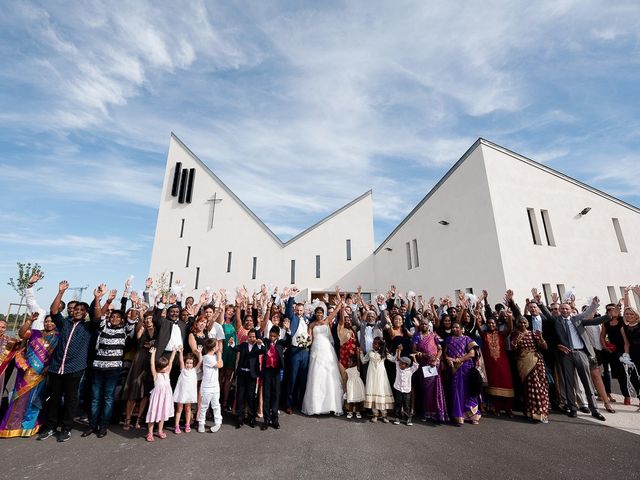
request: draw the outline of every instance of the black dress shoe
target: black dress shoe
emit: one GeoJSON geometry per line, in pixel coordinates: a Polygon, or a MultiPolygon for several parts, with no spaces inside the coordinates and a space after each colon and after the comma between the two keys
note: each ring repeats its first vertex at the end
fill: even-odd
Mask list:
{"type": "Polygon", "coordinates": [[[97,436],[98,438],[102,438],[106,436],[108,431],[107,432],[107,428],[103,426],[104,427],[100,427],[99,431],[97,432],[97,436]]]}
{"type": "Polygon", "coordinates": [[[265,422],[261,425],[260,430],[263,431],[267,430],[269,426],[269,424],[265,422]]]}
{"type": "Polygon", "coordinates": [[[576,418],[577,416],[577,411],[575,410],[571,410],[568,412],[568,416],[572,418],[576,418]]]}
{"type": "Polygon", "coordinates": [[[37,438],[37,440],[42,441],[47,439],[55,435],[56,431],[52,429],[48,429],[50,430],[44,430],[40,432],[37,438]]]}
{"type": "Polygon", "coordinates": [[[236,429],[240,429],[241,428],[243,424],[243,420],[241,419],[239,419],[239,421],[238,419],[235,427],[236,429]]]}
{"type": "Polygon", "coordinates": [[[256,423],[255,419],[251,419],[248,423],[249,427],[254,428],[256,427],[256,423]]]}
{"type": "Polygon", "coordinates": [[[277,430],[278,429],[280,429],[280,425],[279,422],[275,421],[277,422],[272,423],[272,427],[277,430]]]}
{"type": "Polygon", "coordinates": [[[593,417],[601,421],[605,421],[607,419],[598,411],[596,411],[591,413],[592,417],[593,417]]]}
{"type": "Polygon", "coordinates": [[[579,411],[586,414],[590,414],[591,412],[588,407],[580,407],[579,411]]]}
{"type": "Polygon", "coordinates": [[[92,427],[82,433],[80,437],[85,438],[93,434],[93,433],[97,433],[97,429],[92,427]]]}

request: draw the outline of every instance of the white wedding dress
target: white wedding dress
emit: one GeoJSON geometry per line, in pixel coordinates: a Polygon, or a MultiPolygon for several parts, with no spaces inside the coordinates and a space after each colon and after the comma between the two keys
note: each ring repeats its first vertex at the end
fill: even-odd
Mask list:
{"type": "Polygon", "coordinates": [[[310,353],[309,365],[306,388],[301,412],[307,415],[325,414],[332,412],[340,415],[343,411],[343,391],[337,356],[334,347],[330,329],[328,325],[318,325],[313,328],[313,340],[310,353]]]}

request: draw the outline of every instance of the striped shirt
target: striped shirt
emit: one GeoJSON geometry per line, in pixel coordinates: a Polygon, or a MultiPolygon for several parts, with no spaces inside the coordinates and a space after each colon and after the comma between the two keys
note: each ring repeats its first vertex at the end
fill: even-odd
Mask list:
{"type": "Polygon", "coordinates": [[[114,370],[121,369],[123,365],[124,350],[126,339],[133,330],[135,326],[135,322],[128,321],[117,327],[114,326],[103,317],[98,328],[100,332],[96,342],[96,354],[93,363],[93,368],[97,370],[114,370]]]}

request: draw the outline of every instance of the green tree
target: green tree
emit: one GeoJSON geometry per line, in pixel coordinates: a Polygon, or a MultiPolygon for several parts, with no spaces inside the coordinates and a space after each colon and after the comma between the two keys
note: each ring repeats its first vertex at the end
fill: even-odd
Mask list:
{"type": "Polygon", "coordinates": [[[34,275],[40,273],[40,278],[44,278],[44,274],[42,271],[41,266],[37,263],[32,264],[30,263],[17,262],[18,272],[17,280],[10,276],[8,285],[12,287],[21,298],[21,303],[29,283],[29,279],[34,275]]]}

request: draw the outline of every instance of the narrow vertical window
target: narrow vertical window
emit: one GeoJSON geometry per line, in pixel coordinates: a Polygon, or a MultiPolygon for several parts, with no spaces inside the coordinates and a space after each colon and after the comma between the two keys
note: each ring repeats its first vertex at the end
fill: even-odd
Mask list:
{"type": "Polygon", "coordinates": [[[557,284],[557,290],[559,297],[562,300],[564,298],[566,290],[564,284],[557,284]]]}
{"type": "Polygon", "coordinates": [[[410,242],[406,242],[406,248],[407,266],[408,270],[412,269],[412,268],[411,247],[410,242]]]}
{"type": "Polygon", "coordinates": [[[620,223],[618,218],[612,218],[612,220],[616,235],[618,240],[619,246],[621,252],[628,252],[621,228],[620,223]]]}
{"type": "Polygon", "coordinates": [[[190,258],[191,246],[187,246],[186,263],[185,267],[189,267],[190,258]]]}
{"type": "Polygon", "coordinates": [[[413,249],[413,261],[414,267],[419,267],[419,257],[418,252],[417,239],[413,239],[412,243],[413,249]]]}
{"type": "Polygon", "coordinates": [[[619,301],[618,300],[614,286],[607,286],[607,288],[610,300],[610,303],[616,303],[619,301]]]}
{"type": "Polygon", "coordinates": [[[551,286],[550,284],[543,284],[543,291],[545,299],[545,302],[547,305],[550,304],[552,295],[551,286]]]}
{"type": "Polygon", "coordinates": [[[625,297],[625,288],[626,287],[623,286],[619,287],[620,295],[621,302],[625,297]]]}
{"type": "Polygon", "coordinates": [[[253,257],[252,266],[252,279],[256,280],[257,264],[257,257],[253,257]]]}
{"type": "Polygon", "coordinates": [[[640,308],[640,295],[639,295],[634,291],[633,290],[633,294],[636,306],[636,310],[640,308]]]}
{"type": "Polygon", "coordinates": [[[180,236],[180,238],[183,238],[184,230],[185,220],[184,217],[181,221],[180,236]]]}
{"type": "Polygon", "coordinates": [[[466,293],[473,294],[473,288],[471,287],[469,287],[465,289],[466,291],[466,293]]]}
{"type": "Polygon", "coordinates": [[[316,255],[315,260],[315,278],[320,278],[320,255],[316,255]]]}
{"type": "Polygon", "coordinates": [[[556,246],[549,215],[549,212],[546,210],[541,210],[541,215],[547,243],[550,246],[556,246]]]}
{"type": "Polygon", "coordinates": [[[200,267],[196,267],[196,269],[195,284],[194,289],[198,289],[199,283],[200,267]]]}
{"type": "Polygon", "coordinates": [[[540,233],[538,227],[537,221],[535,215],[535,210],[531,208],[527,208],[527,211],[529,223],[533,241],[535,245],[541,245],[540,233]]]}
{"type": "Polygon", "coordinates": [[[173,271],[170,272],[169,281],[169,289],[172,285],[173,283],[173,271]]]}
{"type": "Polygon", "coordinates": [[[291,275],[290,282],[291,284],[295,284],[295,261],[293,258],[291,261],[291,275]]]}
{"type": "Polygon", "coordinates": [[[232,252],[228,252],[227,267],[227,273],[231,272],[232,254],[232,252]]]}
{"type": "Polygon", "coordinates": [[[346,241],[346,257],[347,261],[351,261],[352,257],[351,252],[351,241],[352,240],[348,239],[346,241]]]}

